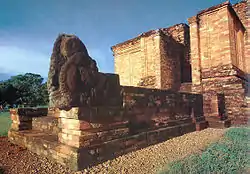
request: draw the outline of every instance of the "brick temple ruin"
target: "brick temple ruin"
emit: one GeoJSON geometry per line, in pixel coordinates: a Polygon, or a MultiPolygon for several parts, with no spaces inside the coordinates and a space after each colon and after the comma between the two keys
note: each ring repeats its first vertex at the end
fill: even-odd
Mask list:
{"type": "Polygon", "coordinates": [[[12,122],[8,135],[10,142],[27,148],[31,151],[49,158],[69,167],[73,170],[81,170],[85,168],[136,150],[197,130],[198,131],[210,127],[218,127],[223,128],[231,125],[246,124],[248,119],[247,114],[248,109],[246,97],[248,86],[248,75],[250,71],[250,38],[248,34],[250,29],[248,25],[250,13],[246,10],[250,3],[244,2],[233,5],[227,2],[202,11],[195,16],[188,19],[189,25],[179,24],[172,27],[149,31],[135,38],[112,47],[115,59],[115,74],[103,73],[99,72],[95,60],[90,57],[85,46],[77,36],[64,34],[60,35],[55,42],[51,59],[48,80],[48,88],[50,99],[49,108],[22,108],[10,110],[12,122]]]}
{"type": "Polygon", "coordinates": [[[223,3],[204,10],[200,12],[195,16],[188,19],[189,25],[185,24],[178,24],[168,28],[164,28],[153,30],[143,33],[137,37],[111,47],[115,58],[115,73],[119,75],[120,79],[121,85],[161,89],[170,89],[175,91],[193,93],[203,94],[204,115],[209,120],[216,116],[230,118],[233,124],[246,124],[248,119],[245,109],[247,106],[246,96],[249,88],[248,86],[250,70],[250,55],[249,26],[246,24],[249,23],[249,14],[247,14],[247,2],[243,1],[237,4],[232,5],[228,2],[223,3]]]}

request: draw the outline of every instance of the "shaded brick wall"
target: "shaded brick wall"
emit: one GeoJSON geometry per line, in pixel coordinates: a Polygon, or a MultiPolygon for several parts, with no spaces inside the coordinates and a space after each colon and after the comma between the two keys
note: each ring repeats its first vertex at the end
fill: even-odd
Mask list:
{"type": "MultiPolygon", "coordinates": [[[[247,10],[246,14],[247,18],[247,23],[246,27],[247,31],[245,48],[245,52],[246,62],[248,66],[247,65],[248,71],[248,76],[250,73],[250,1],[248,0],[247,3],[247,8],[246,12],[247,10]]],[[[249,78],[250,80],[250,75],[249,78]]]]}
{"type": "Polygon", "coordinates": [[[243,24],[245,26],[247,26],[247,19],[246,15],[247,9],[247,1],[242,1],[242,2],[235,4],[232,6],[240,20],[243,24]]]}
{"type": "Polygon", "coordinates": [[[124,106],[128,113],[132,115],[130,121],[135,122],[142,122],[150,124],[154,124],[154,126],[168,124],[166,123],[172,120],[193,119],[196,121],[200,121],[204,120],[203,113],[203,106],[202,95],[198,94],[182,93],[175,92],[170,90],[150,89],[143,88],[137,87],[132,87],[124,86],[122,87],[124,102],[124,106]]]}
{"type": "MultiPolygon", "coordinates": [[[[200,49],[200,39],[199,28],[199,24],[197,16],[194,16],[188,19],[188,20],[190,27],[190,55],[192,70],[192,82],[193,86],[198,86],[198,88],[201,84],[201,66],[200,49]]],[[[198,92],[198,89],[194,91],[198,92]]]]}
{"type": "Polygon", "coordinates": [[[161,38],[161,64],[160,62],[161,70],[161,89],[170,89],[179,90],[181,82],[181,75],[180,70],[181,72],[180,57],[181,55],[183,50],[181,46],[170,36],[166,35],[163,35],[161,38]]]}
{"type": "MultiPolygon", "coordinates": [[[[175,49],[175,53],[179,54],[180,64],[180,74],[181,82],[191,82],[191,73],[190,54],[190,41],[189,26],[186,24],[179,24],[172,27],[163,29],[162,30],[165,35],[169,36],[174,40],[177,45],[177,46],[175,49]]],[[[164,49],[167,51],[169,49],[168,47],[164,49]]]]}
{"type": "MultiPolygon", "coordinates": [[[[247,91],[245,90],[247,83],[246,85],[246,80],[237,77],[237,72],[232,70],[228,73],[227,70],[223,70],[224,69],[223,68],[227,69],[226,65],[220,69],[222,70],[216,70],[220,72],[220,76],[216,76],[209,78],[203,79],[202,82],[204,102],[204,116],[208,117],[213,116],[223,116],[221,115],[214,115],[214,113],[211,109],[214,101],[215,101],[214,97],[218,95],[218,94],[223,95],[224,95],[225,99],[225,111],[226,117],[228,117],[232,119],[232,123],[235,124],[244,124],[248,121],[245,114],[244,109],[247,105],[244,99],[247,91]],[[225,75],[226,76],[222,76],[222,71],[224,71],[225,75]],[[234,74],[236,75],[226,75],[227,74],[234,74]]],[[[209,74],[213,74],[214,72],[213,70],[212,72],[208,72],[209,74]]]]}
{"type": "Polygon", "coordinates": [[[229,8],[229,25],[230,47],[232,64],[234,65],[243,71],[246,72],[246,63],[244,53],[244,45],[246,32],[245,31],[245,27],[238,16],[232,8],[229,8]]]}
{"type": "Polygon", "coordinates": [[[248,20],[247,17],[247,11],[248,13],[247,6],[247,1],[243,1],[241,2],[234,5],[233,4],[233,8],[237,14],[242,23],[246,29],[245,36],[245,42],[244,40],[245,44],[245,59],[246,69],[247,73],[250,73],[250,57],[248,56],[249,54],[247,52],[248,48],[247,50],[247,43],[249,32],[247,28],[248,23],[247,20],[248,20]]]}
{"type": "Polygon", "coordinates": [[[179,90],[182,82],[190,82],[191,80],[191,69],[189,51],[189,27],[185,24],[179,24],[172,27],[165,29],[160,30],[163,32],[163,33],[161,41],[161,71],[162,89],[170,89],[179,90]]]}

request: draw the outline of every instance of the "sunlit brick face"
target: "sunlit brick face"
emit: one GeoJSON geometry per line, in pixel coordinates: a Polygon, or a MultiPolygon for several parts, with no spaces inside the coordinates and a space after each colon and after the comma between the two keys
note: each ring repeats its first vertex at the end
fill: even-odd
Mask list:
{"type": "Polygon", "coordinates": [[[184,24],[178,24],[168,28],[164,28],[156,30],[152,30],[142,34],[140,36],[116,45],[111,48],[114,53],[115,63],[115,73],[119,75],[121,85],[128,86],[136,86],[148,88],[167,89],[179,90],[182,82],[191,82],[191,69],[189,53],[189,27],[184,24]]]}

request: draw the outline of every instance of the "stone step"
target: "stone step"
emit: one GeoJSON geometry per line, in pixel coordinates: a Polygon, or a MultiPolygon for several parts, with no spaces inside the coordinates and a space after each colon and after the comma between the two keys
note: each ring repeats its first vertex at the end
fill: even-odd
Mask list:
{"type": "Polygon", "coordinates": [[[58,142],[58,138],[56,135],[50,134],[37,130],[13,131],[9,131],[8,134],[9,139],[12,143],[20,145],[35,153],[46,157],[52,160],[68,167],[72,170],[83,170],[84,168],[92,166],[130,152],[135,151],[148,146],[162,142],[174,137],[180,136],[187,133],[195,131],[195,123],[188,123],[184,124],[175,126],[162,128],[155,130],[142,132],[134,135],[129,135],[125,137],[114,139],[103,143],[90,146],[82,148],[77,148],[66,145],[58,142]]]}
{"type": "Polygon", "coordinates": [[[17,131],[19,132],[13,131],[9,131],[8,134],[9,141],[14,144],[16,144],[25,148],[39,155],[41,155],[61,164],[70,167],[70,160],[75,161],[72,159],[70,159],[70,155],[75,154],[77,155],[79,149],[73,147],[67,146],[63,144],[58,142],[58,138],[56,135],[48,134],[44,132],[37,130],[26,130],[24,131],[17,131]]]}
{"type": "Polygon", "coordinates": [[[208,126],[211,128],[221,128],[219,129],[227,128],[231,126],[231,119],[220,120],[219,118],[215,117],[206,117],[206,121],[208,122],[208,126]]]}
{"type": "Polygon", "coordinates": [[[179,126],[177,125],[193,124],[193,122],[191,118],[187,118],[189,119],[176,120],[172,120],[167,122],[168,123],[157,125],[159,124],[153,124],[149,127],[139,128],[140,124],[134,125],[127,124],[126,127],[111,127],[104,129],[100,128],[96,129],[77,130],[73,130],[61,129],[62,132],[58,133],[58,135],[59,141],[65,144],[76,147],[85,147],[99,144],[103,143],[107,141],[113,140],[118,138],[122,138],[127,136],[137,134],[143,132],[152,131],[163,128],[168,127],[179,126]]]}
{"type": "Polygon", "coordinates": [[[208,126],[208,121],[204,120],[205,121],[199,121],[195,123],[196,125],[196,131],[200,131],[207,128],[208,126]]]}
{"type": "Polygon", "coordinates": [[[192,83],[185,82],[187,83],[182,83],[180,88],[179,92],[185,92],[189,93],[192,92],[192,83]]]}
{"type": "Polygon", "coordinates": [[[32,128],[33,130],[37,130],[48,133],[48,134],[52,134],[57,135],[60,129],[59,130],[58,122],[58,118],[51,116],[45,116],[43,117],[36,117],[32,118],[32,128]]]}

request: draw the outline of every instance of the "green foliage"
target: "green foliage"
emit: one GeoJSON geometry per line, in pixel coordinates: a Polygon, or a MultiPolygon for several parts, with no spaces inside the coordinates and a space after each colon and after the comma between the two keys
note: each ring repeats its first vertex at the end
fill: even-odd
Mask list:
{"type": "Polygon", "coordinates": [[[200,174],[215,173],[219,174],[230,173],[243,173],[244,169],[249,165],[249,157],[247,153],[249,147],[248,142],[248,136],[250,132],[250,128],[230,128],[226,133],[224,137],[221,141],[212,144],[201,154],[195,154],[188,157],[182,160],[176,161],[167,166],[167,169],[160,173],[165,174],[163,173],[175,174],[179,173],[186,174],[184,173],[193,174],[200,174]]]}
{"type": "Polygon", "coordinates": [[[4,174],[4,171],[1,167],[0,170],[0,174],[4,174]]]}
{"type": "Polygon", "coordinates": [[[11,77],[10,79],[0,83],[0,88],[1,94],[7,96],[5,97],[0,98],[1,101],[10,104],[16,103],[34,106],[41,105],[46,105],[48,102],[48,93],[46,83],[43,83],[43,78],[39,75],[37,74],[27,73],[23,75],[19,75],[11,77]],[[12,98],[8,97],[12,95],[12,98]]]}
{"type": "Polygon", "coordinates": [[[11,120],[9,112],[0,112],[0,136],[7,136],[8,132],[9,129],[11,124],[11,120]]]}
{"type": "Polygon", "coordinates": [[[4,82],[0,84],[0,104],[4,103],[4,102],[9,104],[13,104],[18,98],[19,97],[17,91],[17,90],[12,84],[4,83],[4,82]]]}

